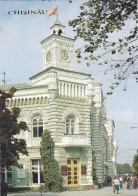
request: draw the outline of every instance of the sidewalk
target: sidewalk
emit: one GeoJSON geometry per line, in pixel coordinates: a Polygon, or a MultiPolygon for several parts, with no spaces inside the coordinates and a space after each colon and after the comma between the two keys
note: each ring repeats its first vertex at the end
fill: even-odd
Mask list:
{"type": "Polygon", "coordinates": [[[118,194],[114,194],[113,191],[112,187],[104,187],[104,188],[97,190],[86,190],[72,191],[68,191],[60,193],[41,193],[43,194],[36,192],[29,193],[31,192],[25,193],[8,193],[8,196],[23,196],[21,195],[28,196],[111,196],[115,195],[126,196],[138,196],[138,189],[133,189],[129,190],[125,188],[121,189],[118,194]]]}

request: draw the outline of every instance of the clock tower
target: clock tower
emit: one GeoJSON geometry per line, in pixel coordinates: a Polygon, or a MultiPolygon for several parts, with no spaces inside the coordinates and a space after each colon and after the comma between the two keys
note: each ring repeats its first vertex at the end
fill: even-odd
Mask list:
{"type": "Polygon", "coordinates": [[[41,42],[42,46],[43,58],[43,70],[45,70],[51,67],[54,67],[67,70],[74,71],[74,40],[65,36],[65,26],[63,26],[57,19],[56,21],[52,27],[51,26],[52,35],[47,38],[41,42]]]}

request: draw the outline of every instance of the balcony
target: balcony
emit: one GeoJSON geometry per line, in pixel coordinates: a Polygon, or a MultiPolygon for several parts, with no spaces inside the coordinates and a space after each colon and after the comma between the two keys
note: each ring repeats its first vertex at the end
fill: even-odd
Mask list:
{"type": "Polygon", "coordinates": [[[56,143],[57,146],[68,147],[90,147],[91,145],[91,141],[89,137],[85,135],[67,135],[62,138],[62,142],[60,143],[56,143]]]}

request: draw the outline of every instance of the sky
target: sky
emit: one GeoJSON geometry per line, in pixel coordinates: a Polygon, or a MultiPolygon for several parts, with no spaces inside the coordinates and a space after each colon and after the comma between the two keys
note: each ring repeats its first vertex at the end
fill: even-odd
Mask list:
{"type": "MultiPolygon", "coordinates": [[[[50,28],[56,20],[56,16],[52,16],[48,17],[47,14],[27,15],[9,15],[8,11],[29,10],[49,10],[57,6],[58,6],[58,14],[59,20],[62,24],[66,26],[65,32],[65,36],[73,38],[74,34],[72,27],[68,27],[68,21],[74,19],[79,15],[80,11],[80,5],[87,0],[72,0],[72,4],[67,0],[61,0],[37,1],[33,0],[28,1],[23,0],[13,1],[0,1],[0,84],[2,84],[3,72],[6,72],[6,84],[25,83],[30,83],[29,78],[37,73],[42,71],[42,51],[40,42],[52,34],[50,28]]],[[[125,91],[122,90],[123,86],[116,89],[112,96],[105,95],[109,90],[109,86],[113,80],[111,72],[104,76],[104,69],[92,63],[88,68],[85,64],[78,64],[76,60],[75,65],[75,69],[81,72],[90,73],[94,79],[94,82],[103,84],[103,94],[107,97],[106,102],[106,106],[107,118],[115,120],[115,128],[114,133],[118,143],[117,162],[120,163],[127,163],[131,164],[135,153],[138,148],[138,83],[132,78],[130,78],[127,86],[127,90],[125,91]],[[137,127],[133,129],[131,127],[137,127]]],[[[75,49],[83,43],[82,41],[78,40],[75,43],[75,49]]],[[[112,35],[112,39],[115,39],[116,35],[112,35]]]]}

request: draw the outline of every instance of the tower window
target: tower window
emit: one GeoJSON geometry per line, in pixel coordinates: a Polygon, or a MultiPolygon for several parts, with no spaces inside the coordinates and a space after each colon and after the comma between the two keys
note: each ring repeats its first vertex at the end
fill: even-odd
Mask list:
{"type": "Polygon", "coordinates": [[[33,119],[33,137],[41,137],[41,135],[43,131],[43,118],[42,120],[41,116],[35,116],[33,119]]]}
{"type": "Polygon", "coordinates": [[[71,115],[69,115],[66,120],[66,134],[73,135],[75,130],[75,116],[71,115]]]}
{"type": "Polygon", "coordinates": [[[57,32],[54,30],[53,33],[54,34],[57,32]]]}
{"type": "Polygon", "coordinates": [[[58,33],[58,35],[61,35],[62,34],[62,30],[59,30],[58,33]]]}

